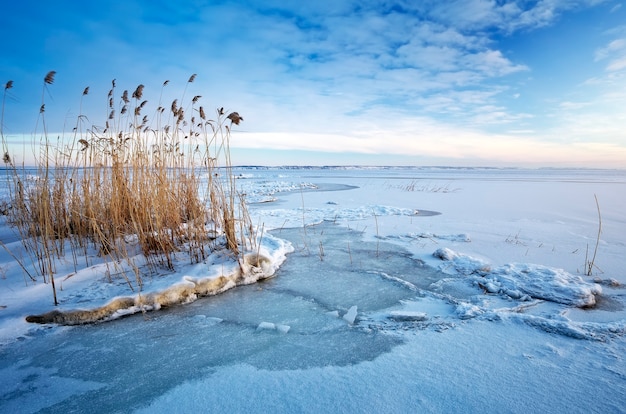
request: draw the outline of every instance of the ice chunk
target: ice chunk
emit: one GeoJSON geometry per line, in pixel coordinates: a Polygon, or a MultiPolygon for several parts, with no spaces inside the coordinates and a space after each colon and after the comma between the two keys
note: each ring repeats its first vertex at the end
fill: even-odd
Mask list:
{"type": "Polygon", "coordinates": [[[348,323],[353,324],[354,324],[357,314],[357,306],[355,305],[350,308],[347,313],[343,315],[343,319],[347,321],[348,323]]]}
{"type": "Polygon", "coordinates": [[[399,322],[423,321],[427,320],[427,314],[423,312],[409,311],[404,311],[398,310],[400,311],[390,311],[389,318],[399,322]]]}
{"type": "Polygon", "coordinates": [[[455,259],[455,258],[459,256],[457,253],[452,250],[448,248],[440,248],[433,252],[433,256],[442,260],[447,261],[451,261],[455,259]]]}
{"type": "Polygon", "coordinates": [[[540,265],[528,264],[510,264],[494,269],[493,274],[507,291],[513,291],[518,290],[535,298],[542,299],[558,303],[580,307],[590,307],[595,305],[596,301],[595,296],[601,293],[602,289],[599,285],[587,282],[579,276],[573,275],[561,269],[556,269],[540,265]]]}
{"type": "Polygon", "coordinates": [[[496,284],[490,281],[485,283],[484,282],[483,286],[487,292],[492,293],[497,293],[500,291],[500,287],[496,284]]]}
{"type": "Polygon", "coordinates": [[[524,300],[530,300],[531,298],[527,295],[522,294],[519,290],[509,289],[504,289],[503,292],[508,296],[513,299],[524,300]]]}
{"type": "Polygon", "coordinates": [[[288,333],[290,329],[290,326],[281,324],[276,324],[275,326],[277,331],[278,331],[281,333],[288,333]]]}
{"type": "Polygon", "coordinates": [[[468,275],[478,273],[488,273],[491,269],[488,263],[480,259],[458,253],[448,248],[439,248],[433,254],[433,256],[447,262],[452,262],[454,268],[458,273],[468,275]]]}
{"type": "Polygon", "coordinates": [[[257,331],[264,330],[274,330],[276,329],[276,325],[274,323],[268,322],[261,322],[257,327],[257,331]]]}
{"type": "Polygon", "coordinates": [[[457,305],[456,310],[457,316],[461,319],[471,319],[483,314],[485,311],[479,307],[470,303],[465,302],[461,302],[457,305]]]}
{"type": "Polygon", "coordinates": [[[291,328],[290,326],[282,324],[277,324],[269,322],[261,322],[257,327],[257,331],[277,331],[281,333],[288,333],[291,328]]]}

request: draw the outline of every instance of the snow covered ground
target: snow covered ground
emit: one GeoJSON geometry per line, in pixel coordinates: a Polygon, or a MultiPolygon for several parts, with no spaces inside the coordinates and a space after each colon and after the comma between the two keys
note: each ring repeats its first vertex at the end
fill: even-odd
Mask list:
{"type": "MultiPolygon", "coordinates": [[[[626,171],[604,170],[437,168],[353,168],[237,168],[239,189],[247,194],[253,223],[263,230],[262,253],[272,261],[266,270],[272,279],[224,291],[219,296],[189,299],[185,305],[119,318],[140,308],[115,314],[107,323],[69,327],[26,323],[25,316],[53,310],[50,285],[30,282],[10,254],[0,249],[0,412],[322,412],[625,412],[626,402],[626,171]],[[595,196],[600,206],[602,230],[592,276],[583,274],[595,248],[599,222],[595,196]]],[[[127,285],[93,254],[83,269],[59,269],[61,311],[100,306],[114,297],[130,295],[127,285]]],[[[179,264],[176,271],[145,278],[146,294],[228,273],[229,259],[216,254],[200,265],[179,264]]],[[[7,226],[1,226],[0,240],[19,256],[19,242],[7,226]]]]}

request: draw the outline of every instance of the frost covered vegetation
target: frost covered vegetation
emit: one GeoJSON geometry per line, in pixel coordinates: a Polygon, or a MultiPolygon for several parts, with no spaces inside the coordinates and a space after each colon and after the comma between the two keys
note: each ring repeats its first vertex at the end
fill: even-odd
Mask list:
{"type": "MultiPolygon", "coordinates": [[[[186,88],[195,81],[195,74],[190,77],[180,98],[167,105],[159,101],[152,117],[146,116],[148,100],[144,96],[144,85],[139,85],[133,90],[119,90],[114,79],[106,99],[108,112],[102,126],[90,125],[82,110],[83,100],[88,98],[89,87],[85,88],[80,101],[81,110],[71,131],[51,136],[47,127],[45,98],[52,88],[56,73],[52,70],[43,79],[42,100],[36,129],[31,139],[36,165],[33,169],[16,163],[2,132],[3,155],[9,187],[8,222],[16,228],[23,245],[25,256],[13,255],[29,279],[51,284],[55,306],[58,302],[55,278],[60,261],[72,257],[75,272],[80,268],[79,260],[84,260],[94,250],[109,263],[113,273],[121,274],[132,291],[141,292],[145,270],[173,269],[178,255],[183,252],[191,263],[199,263],[215,250],[228,250],[235,260],[242,260],[246,251],[254,252],[255,239],[242,198],[237,194],[231,169],[230,148],[231,128],[243,120],[236,111],[227,113],[220,107],[212,118],[207,115],[198,95],[185,99],[186,88]]],[[[5,83],[0,126],[4,124],[6,95],[14,82],[5,83]]]]}

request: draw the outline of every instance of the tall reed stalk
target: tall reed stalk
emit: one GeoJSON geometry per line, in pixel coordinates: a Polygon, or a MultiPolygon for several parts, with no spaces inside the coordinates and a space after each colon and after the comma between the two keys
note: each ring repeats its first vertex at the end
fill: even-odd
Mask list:
{"type": "MultiPolygon", "coordinates": [[[[215,249],[227,248],[237,259],[246,247],[245,239],[253,240],[246,232],[251,228],[244,199],[237,194],[230,155],[231,128],[243,120],[236,111],[227,114],[220,108],[215,119],[208,119],[197,94],[189,103],[184,101],[187,88],[195,79],[196,75],[190,77],[180,100],[173,100],[169,112],[159,103],[151,120],[144,114],[148,102],[144,97],[145,86],[139,84],[131,94],[126,90],[119,94],[114,80],[107,97],[106,119],[103,127],[86,127],[86,118],[82,112],[83,101],[89,94],[88,86],[83,92],[76,124],[71,133],[63,133],[53,142],[49,139],[45,117],[45,96],[47,88],[54,83],[55,72],[49,72],[44,79],[44,88],[37,127],[41,128],[33,139],[36,167],[36,180],[28,179],[24,167],[15,166],[2,133],[4,159],[11,178],[9,182],[11,199],[10,222],[17,228],[32,265],[21,263],[24,268],[33,267],[44,282],[52,285],[55,304],[57,303],[54,281],[57,261],[67,258],[68,248],[76,268],[80,257],[86,257],[90,248],[95,248],[99,254],[115,264],[125,262],[133,269],[134,281],[124,275],[131,289],[141,290],[142,279],[133,258],[139,253],[146,258],[149,267],[172,269],[182,253],[193,263],[201,262],[215,249]]],[[[11,82],[6,84],[2,107],[2,123],[4,119],[6,90],[13,86],[11,82]]]]}

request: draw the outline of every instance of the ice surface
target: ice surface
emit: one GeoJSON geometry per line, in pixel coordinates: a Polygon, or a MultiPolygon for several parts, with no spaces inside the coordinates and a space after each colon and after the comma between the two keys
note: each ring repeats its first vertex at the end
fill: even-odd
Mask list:
{"type": "MultiPolygon", "coordinates": [[[[282,251],[281,240],[288,240],[295,249],[272,278],[178,307],[135,315],[102,324],[72,327],[24,325],[23,317],[30,308],[49,309],[49,286],[41,284],[23,289],[24,279],[15,263],[0,251],[3,273],[0,277],[0,330],[14,338],[0,347],[0,412],[305,412],[622,412],[626,393],[626,320],[623,265],[624,175],[603,172],[434,169],[353,169],[247,170],[238,184],[246,192],[275,200],[250,206],[253,222],[266,227],[265,254],[282,251]],[[601,199],[605,227],[598,262],[604,273],[584,278],[577,269],[584,263],[584,246],[596,240],[594,193],[601,199]],[[592,309],[578,307],[591,295],[597,300],[592,309]],[[415,180],[420,191],[405,190],[415,180]],[[454,188],[451,192],[429,191],[441,187],[454,188]],[[440,215],[419,215],[425,211],[438,211],[440,215]]],[[[91,256],[92,265],[63,281],[65,304],[75,306],[110,298],[120,286],[104,283],[105,269],[91,256]]],[[[213,257],[205,267],[184,267],[170,277],[146,279],[149,288],[157,290],[176,282],[206,277],[209,267],[224,263],[213,257]]],[[[12,242],[8,232],[0,232],[3,241],[12,242]]]]}
{"type": "MultiPolygon", "coordinates": [[[[61,331],[41,342],[31,337],[27,348],[15,342],[4,347],[0,364],[8,379],[20,383],[26,369],[38,369],[43,366],[54,367],[54,372],[47,375],[50,382],[56,376],[73,380],[78,384],[98,384],[98,390],[86,388],[69,398],[52,401],[48,407],[52,412],[85,411],[98,399],[101,412],[125,411],[142,405],[185,380],[204,375],[219,367],[243,363],[269,370],[351,365],[374,358],[389,351],[402,340],[361,329],[351,329],[350,324],[355,323],[357,309],[381,310],[417,293],[397,282],[364,269],[375,252],[376,243],[360,243],[356,232],[328,224],[323,228],[309,229],[311,240],[320,236],[329,247],[323,259],[303,249],[293,253],[294,257],[279,270],[277,277],[252,285],[240,287],[210,298],[199,299],[187,305],[94,325],[76,327],[61,331]],[[361,247],[351,252],[355,265],[348,266],[348,253],[332,250],[334,238],[339,244],[350,240],[361,247]],[[344,318],[338,318],[328,312],[341,312],[344,318]],[[144,387],[145,381],[150,381],[151,387],[144,387]],[[27,359],[28,363],[14,363],[27,359]]],[[[397,273],[419,270],[418,264],[405,253],[390,261],[398,265],[397,273]]],[[[283,230],[282,237],[299,239],[301,229],[283,230]]],[[[15,401],[11,393],[3,393],[0,401],[15,401]]],[[[387,249],[384,254],[390,258],[391,254],[387,249]]]]}
{"type": "Polygon", "coordinates": [[[44,366],[32,366],[28,358],[6,367],[0,368],[0,378],[2,378],[2,391],[0,391],[0,411],[7,413],[17,413],[34,412],[76,396],[103,388],[106,384],[59,376],[57,368],[48,368],[44,366]]]}

